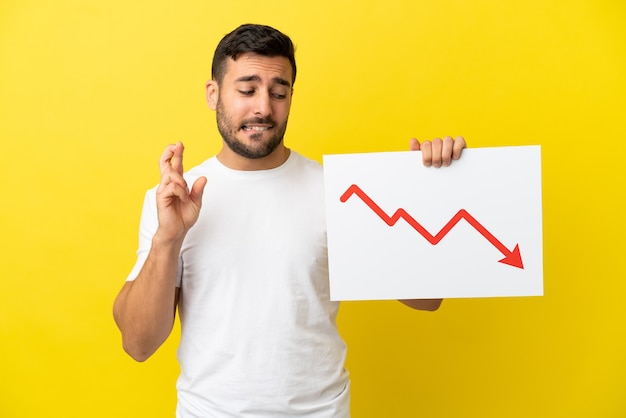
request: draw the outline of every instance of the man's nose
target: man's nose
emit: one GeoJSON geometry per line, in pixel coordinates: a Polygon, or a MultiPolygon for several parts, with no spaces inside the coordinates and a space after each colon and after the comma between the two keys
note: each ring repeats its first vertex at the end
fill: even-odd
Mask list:
{"type": "Polygon", "coordinates": [[[255,97],[254,108],[254,113],[259,116],[264,117],[271,115],[272,110],[271,109],[271,98],[269,93],[260,93],[255,97]]]}

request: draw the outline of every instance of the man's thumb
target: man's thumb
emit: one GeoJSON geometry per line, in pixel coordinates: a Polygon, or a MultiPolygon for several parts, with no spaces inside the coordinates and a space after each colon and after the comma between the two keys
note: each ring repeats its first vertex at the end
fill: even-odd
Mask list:
{"type": "Polygon", "coordinates": [[[421,145],[419,141],[415,138],[411,138],[410,143],[410,150],[413,151],[418,151],[421,149],[421,145]]]}
{"type": "Polygon", "coordinates": [[[207,183],[207,177],[198,177],[193,184],[190,194],[190,198],[193,202],[199,206],[201,206],[204,189],[207,183]]]}

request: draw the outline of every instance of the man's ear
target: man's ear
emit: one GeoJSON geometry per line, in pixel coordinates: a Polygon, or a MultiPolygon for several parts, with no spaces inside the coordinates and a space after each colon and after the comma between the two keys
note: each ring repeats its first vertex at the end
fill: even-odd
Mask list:
{"type": "Polygon", "coordinates": [[[208,105],[212,110],[216,110],[219,93],[219,87],[216,80],[209,80],[206,84],[206,100],[208,105]]]}

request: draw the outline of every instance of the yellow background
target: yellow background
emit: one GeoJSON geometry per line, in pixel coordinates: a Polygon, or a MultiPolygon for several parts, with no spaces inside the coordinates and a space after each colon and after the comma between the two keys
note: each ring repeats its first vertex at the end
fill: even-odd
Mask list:
{"type": "Polygon", "coordinates": [[[215,45],[224,34],[244,22],[267,23],[287,32],[296,42],[299,70],[286,144],[319,161],[324,153],[406,150],[411,135],[423,139],[446,135],[464,135],[472,147],[541,144],[543,161],[545,297],[533,298],[447,300],[435,314],[411,311],[396,302],[353,302],[342,305],[340,328],[349,346],[348,365],[353,378],[353,417],[626,417],[626,303],[624,171],[624,130],[626,86],[626,3],[617,0],[433,1],[219,1],[172,1],[2,0],[0,4],[0,137],[2,141],[0,230],[2,287],[0,301],[0,417],[173,417],[177,368],[175,352],[178,329],[162,349],[146,363],[136,364],[122,352],[110,305],[134,261],[139,213],[144,191],[158,182],[158,159],[166,143],[185,141],[187,168],[218,151],[220,143],[212,112],[205,106],[203,91],[215,45]]]}

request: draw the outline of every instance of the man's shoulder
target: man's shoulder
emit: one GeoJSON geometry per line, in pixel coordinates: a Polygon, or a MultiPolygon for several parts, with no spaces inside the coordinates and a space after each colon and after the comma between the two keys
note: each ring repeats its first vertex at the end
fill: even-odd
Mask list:
{"type": "Polygon", "coordinates": [[[292,150],[292,157],[296,160],[297,164],[304,168],[312,170],[322,172],[322,165],[317,161],[292,150]]]}

